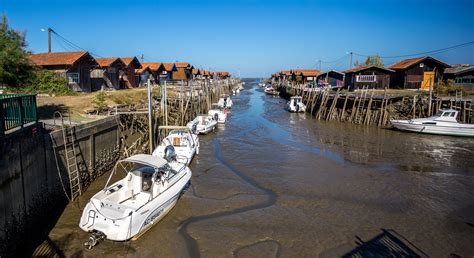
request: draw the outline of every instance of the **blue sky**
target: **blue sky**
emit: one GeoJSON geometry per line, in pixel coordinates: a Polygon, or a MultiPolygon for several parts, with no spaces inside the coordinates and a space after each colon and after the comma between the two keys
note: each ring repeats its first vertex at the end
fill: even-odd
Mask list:
{"type": "MultiPolygon", "coordinates": [[[[236,74],[240,69],[242,77],[262,77],[281,69],[296,68],[319,68],[318,60],[337,62],[322,62],[322,69],[347,69],[349,65],[348,51],[363,54],[378,54],[388,56],[418,53],[456,45],[474,40],[474,0],[420,0],[302,1],[226,1],[193,1],[187,0],[169,1],[104,1],[0,0],[0,11],[8,15],[11,27],[26,32],[28,49],[34,52],[47,52],[47,34],[40,29],[50,27],[75,44],[100,56],[144,56],[146,61],[188,61],[198,67],[215,70],[226,70],[236,74]]],[[[466,47],[433,55],[448,63],[474,63],[474,44],[466,47]]],[[[63,51],[74,49],[53,36],[53,51],[63,51]]],[[[385,64],[391,64],[399,59],[384,59],[385,64]]]]}

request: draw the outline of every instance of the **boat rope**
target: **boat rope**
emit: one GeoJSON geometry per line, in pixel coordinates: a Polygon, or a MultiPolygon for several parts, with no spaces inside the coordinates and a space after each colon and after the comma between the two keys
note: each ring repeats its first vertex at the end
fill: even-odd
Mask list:
{"type": "Polygon", "coordinates": [[[71,202],[71,198],[68,195],[65,187],[64,184],[59,167],[58,163],[57,154],[54,146],[53,145],[54,140],[52,135],[50,134],[49,134],[51,139],[52,147],[55,159],[56,166],[58,174],[61,184],[63,190],[65,194],[65,195],[69,202],[71,202]]]}

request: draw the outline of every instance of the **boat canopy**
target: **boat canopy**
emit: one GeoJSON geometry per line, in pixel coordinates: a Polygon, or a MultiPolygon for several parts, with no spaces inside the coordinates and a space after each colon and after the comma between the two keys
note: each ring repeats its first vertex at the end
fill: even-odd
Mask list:
{"type": "Polygon", "coordinates": [[[137,154],[120,161],[121,162],[125,162],[138,163],[151,166],[154,167],[159,168],[167,164],[166,160],[160,157],[144,154],[137,154]]]}
{"type": "Polygon", "coordinates": [[[444,109],[446,110],[441,110],[434,116],[437,117],[433,120],[440,121],[457,122],[458,111],[453,109],[444,109]]]}

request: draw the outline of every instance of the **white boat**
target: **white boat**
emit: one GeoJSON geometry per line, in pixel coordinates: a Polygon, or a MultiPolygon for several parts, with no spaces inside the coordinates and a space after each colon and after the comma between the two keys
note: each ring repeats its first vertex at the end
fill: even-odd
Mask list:
{"type": "Polygon", "coordinates": [[[216,104],[212,104],[212,106],[210,110],[209,109],[208,114],[214,118],[218,123],[225,123],[227,118],[228,109],[226,108],[224,108],[219,105],[215,103],[216,104]]]}
{"type": "Polygon", "coordinates": [[[224,108],[231,108],[233,104],[232,100],[231,100],[230,96],[226,95],[222,95],[219,100],[217,104],[221,107],[224,108]]]}
{"type": "Polygon", "coordinates": [[[289,102],[287,104],[288,111],[293,112],[305,112],[306,108],[306,105],[303,103],[302,98],[301,96],[295,96],[291,97],[289,102]]]}
{"type": "Polygon", "coordinates": [[[264,92],[268,95],[279,95],[279,92],[275,89],[274,89],[272,85],[267,85],[264,90],[264,92]]]}
{"type": "Polygon", "coordinates": [[[206,114],[202,114],[197,116],[195,116],[197,117],[193,120],[187,123],[187,127],[195,134],[206,134],[214,130],[217,125],[217,121],[213,118],[213,116],[206,114]]]}
{"type": "Polygon", "coordinates": [[[199,139],[197,135],[192,133],[188,127],[184,126],[159,126],[160,133],[163,130],[170,130],[168,134],[155,149],[152,154],[153,156],[162,157],[166,154],[166,150],[167,146],[173,146],[175,151],[177,155],[177,161],[187,165],[189,165],[193,158],[195,154],[199,154],[199,139]]]}
{"type": "Polygon", "coordinates": [[[181,195],[189,186],[192,172],[186,165],[176,162],[173,158],[172,148],[168,150],[169,156],[165,159],[151,155],[141,154],[135,155],[118,162],[109,177],[104,189],[94,195],[85,206],[81,217],[79,225],[82,230],[91,233],[89,240],[85,244],[89,249],[96,245],[100,240],[106,239],[117,241],[135,240],[165,216],[174,206],[181,195]],[[118,172],[124,172],[126,176],[110,185],[111,178],[118,172]]]}
{"type": "Polygon", "coordinates": [[[267,85],[263,82],[261,82],[257,85],[259,85],[259,87],[264,87],[267,85]]]}
{"type": "Polygon", "coordinates": [[[468,124],[458,123],[457,118],[459,113],[457,110],[449,109],[444,109],[446,110],[441,110],[434,116],[426,118],[413,119],[407,120],[390,120],[391,124],[396,128],[400,130],[420,133],[433,134],[445,135],[460,136],[465,136],[474,137],[474,124],[468,124]]]}

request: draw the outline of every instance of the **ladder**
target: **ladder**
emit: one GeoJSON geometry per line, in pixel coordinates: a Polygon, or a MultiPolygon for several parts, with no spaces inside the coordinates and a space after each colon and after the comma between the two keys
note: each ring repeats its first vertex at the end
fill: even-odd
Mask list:
{"type": "Polygon", "coordinates": [[[63,134],[64,144],[66,164],[69,176],[70,184],[71,196],[71,200],[73,200],[82,194],[81,184],[80,179],[80,174],[77,163],[77,157],[75,137],[73,130],[69,130],[66,128],[64,126],[62,130],[63,134]]]}
{"type": "Polygon", "coordinates": [[[64,126],[64,120],[62,114],[58,111],[54,113],[55,118],[57,113],[61,120],[61,124],[64,144],[64,155],[66,162],[66,167],[68,172],[70,184],[70,188],[71,194],[70,199],[74,200],[82,194],[79,169],[77,163],[77,154],[76,149],[77,145],[76,143],[75,134],[72,128],[68,129],[68,128],[64,126]]]}

